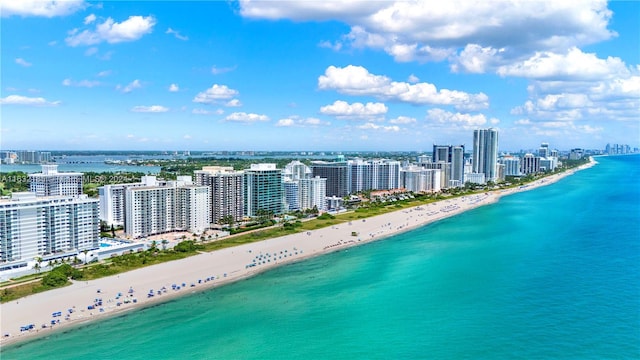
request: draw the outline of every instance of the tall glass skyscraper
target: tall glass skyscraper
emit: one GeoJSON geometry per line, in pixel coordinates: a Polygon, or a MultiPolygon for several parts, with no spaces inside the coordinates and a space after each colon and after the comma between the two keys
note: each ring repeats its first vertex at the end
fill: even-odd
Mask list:
{"type": "Polygon", "coordinates": [[[245,201],[245,215],[253,217],[258,216],[260,211],[265,211],[275,215],[283,213],[285,209],[285,195],[283,179],[284,176],[282,170],[276,168],[276,164],[265,163],[263,164],[251,164],[251,168],[245,171],[244,185],[245,201]]]}
{"type": "MultiPolygon", "coordinates": [[[[464,185],[464,154],[465,150],[464,145],[453,146],[451,145],[433,145],[432,163],[436,163],[441,162],[450,163],[450,173],[447,177],[450,181],[453,180],[457,185],[455,186],[460,186],[464,185]]],[[[443,184],[443,187],[450,187],[450,184],[443,184]]]]}
{"type": "Polygon", "coordinates": [[[474,130],[473,145],[472,171],[475,173],[484,173],[486,181],[496,181],[497,177],[498,138],[498,130],[491,128],[485,129],[474,130]]]}

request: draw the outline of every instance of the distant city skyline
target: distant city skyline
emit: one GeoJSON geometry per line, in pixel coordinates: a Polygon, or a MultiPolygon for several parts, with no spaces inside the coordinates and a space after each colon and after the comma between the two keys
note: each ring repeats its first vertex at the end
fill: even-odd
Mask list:
{"type": "Polygon", "coordinates": [[[479,5],[464,1],[452,3],[395,2],[279,1],[116,2],[4,0],[0,5],[2,18],[0,147],[4,150],[32,150],[229,151],[431,151],[434,144],[464,144],[469,152],[473,143],[473,129],[496,128],[500,133],[499,150],[537,149],[543,141],[558,149],[603,149],[609,143],[640,145],[640,31],[638,2],[585,1],[572,4],[547,1],[513,3],[493,1],[479,5]]]}

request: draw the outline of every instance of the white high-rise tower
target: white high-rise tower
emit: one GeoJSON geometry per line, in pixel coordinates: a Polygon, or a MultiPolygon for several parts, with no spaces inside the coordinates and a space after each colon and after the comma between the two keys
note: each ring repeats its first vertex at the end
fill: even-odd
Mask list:
{"type": "Polygon", "coordinates": [[[474,130],[473,146],[472,171],[475,173],[484,173],[486,181],[494,181],[498,178],[497,173],[498,143],[498,130],[491,128],[487,129],[474,130]]]}

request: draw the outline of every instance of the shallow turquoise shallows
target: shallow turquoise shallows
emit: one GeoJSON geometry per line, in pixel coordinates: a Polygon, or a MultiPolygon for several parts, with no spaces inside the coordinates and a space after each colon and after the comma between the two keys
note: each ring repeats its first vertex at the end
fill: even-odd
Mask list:
{"type": "Polygon", "coordinates": [[[254,278],[2,350],[2,359],[387,359],[640,359],[640,156],[597,157],[598,165],[570,176],[553,185],[503,198],[498,202],[399,236],[275,269],[254,278]]]}

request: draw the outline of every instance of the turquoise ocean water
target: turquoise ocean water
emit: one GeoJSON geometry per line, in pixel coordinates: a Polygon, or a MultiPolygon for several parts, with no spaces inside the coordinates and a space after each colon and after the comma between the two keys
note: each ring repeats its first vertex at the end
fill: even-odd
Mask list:
{"type": "Polygon", "coordinates": [[[413,358],[446,359],[617,359],[640,358],[640,155],[598,158],[600,164],[546,187],[502,198],[500,202],[385,240],[285,266],[247,280],[2,350],[2,359],[245,359],[274,359],[293,358],[316,359],[398,359],[413,358]]]}

